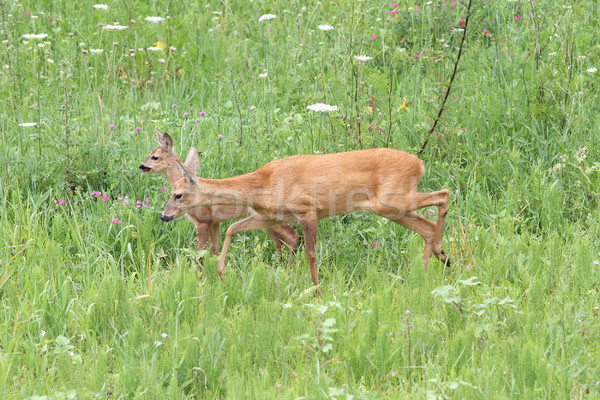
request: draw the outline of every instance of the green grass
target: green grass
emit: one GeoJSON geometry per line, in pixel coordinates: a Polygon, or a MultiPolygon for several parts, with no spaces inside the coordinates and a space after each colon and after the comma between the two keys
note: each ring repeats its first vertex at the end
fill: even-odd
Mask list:
{"type": "Polygon", "coordinates": [[[416,234],[373,215],[354,214],[321,221],[317,251],[323,296],[315,299],[304,254],[281,260],[263,231],[236,235],[224,281],[217,279],[216,257],[207,256],[202,266],[190,222],[164,224],[158,219],[169,193],[163,176],[142,176],[137,167],[156,145],[153,129],[170,132],[181,155],[194,145],[203,152],[201,174],[207,177],[225,177],[250,171],[277,157],[387,146],[417,153],[436,114],[456,56],[461,32],[451,32],[465,16],[465,1],[399,2],[398,13],[390,16],[391,3],[363,1],[321,2],[253,2],[127,1],[110,3],[108,10],[93,9],[93,2],[0,1],[0,149],[0,398],[55,399],[78,398],[335,399],[458,398],[538,399],[600,398],[600,211],[599,80],[598,3],[590,0],[574,2],[474,1],[466,47],[445,113],[422,158],[427,168],[420,191],[452,190],[443,246],[455,263],[449,270],[433,260],[426,275],[420,267],[424,241],[416,234]],[[339,106],[339,112],[318,115],[305,109],[317,101],[339,106]],[[125,24],[129,29],[117,32],[103,30],[99,24],[125,24]],[[156,25],[143,18],[156,15],[170,18],[156,25]],[[23,39],[22,34],[49,34],[46,39],[23,39]],[[167,46],[161,53],[145,50],[156,43],[167,46]],[[360,53],[374,58],[362,64],[353,58],[360,53]],[[266,12],[278,15],[274,20],[257,22],[266,12]],[[321,23],[335,26],[327,33],[316,28],[321,23]],[[147,199],[150,207],[136,207],[135,201],[147,199]],[[109,199],[92,196],[99,190],[109,199]]]}

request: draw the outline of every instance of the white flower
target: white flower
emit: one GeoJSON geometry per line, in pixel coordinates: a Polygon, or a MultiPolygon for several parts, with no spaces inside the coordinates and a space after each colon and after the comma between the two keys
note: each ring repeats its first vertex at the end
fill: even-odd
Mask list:
{"type": "Polygon", "coordinates": [[[323,31],[329,31],[334,29],[334,27],[330,25],[324,24],[322,25],[318,25],[318,27],[317,28],[323,31]]]}
{"type": "Polygon", "coordinates": [[[595,67],[591,67],[587,69],[586,68],[586,72],[590,73],[594,73],[597,72],[597,68],[595,67]]]}
{"type": "Polygon", "coordinates": [[[89,52],[95,54],[104,52],[103,51],[103,49],[89,49],[89,52]]]}
{"type": "Polygon", "coordinates": [[[337,111],[339,107],[321,103],[318,103],[307,106],[307,109],[312,111],[319,112],[326,112],[337,111]]]}
{"type": "Polygon", "coordinates": [[[259,74],[259,77],[264,79],[265,78],[268,76],[268,73],[264,72],[266,73],[263,73],[259,74]]]}
{"type": "MultiPolygon", "coordinates": [[[[33,127],[37,125],[37,123],[35,122],[28,122],[26,123],[22,123],[18,124],[19,126],[24,127],[33,127]]],[[[46,332],[42,331],[43,335],[42,336],[46,334],[44,333],[46,332]]]]}
{"type": "Polygon", "coordinates": [[[163,339],[168,337],[168,334],[166,333],[162,333],[161,336],[163,339]]]}
{"type": "Polygon", "coordinates": [[[276,18],[277,16],[273,14],[265,14],[261,16],[258,21],[261,22],[268,20],[270,20],[276,18]]]}
{"type": "Polygon", "coordinates": [[[160,347],[162,344],[162,342],[160,341],[155,341],[154,344],[156,347],[160,347]]]}
{"type": "Polygon", "coordinates": [[[126,26],[118,25],[118,24],[116,25],[107,25],[102,28],[102,29],[110,31],[119,31],[129,28],[126,26]]]}
{"type": "Polygon", "coordinates": [[[52,59],[47,59],[47,62],[50,64],[54,64],[54,60],[52,59]]]}
{"type": "Polygon", "coordinates": [[[92,6],[94,7],[93,8],[97,9],[101,9],[106,10],[108,9],[108,5],[102,4],[96,4],[92,6]]]}
{"type": "Polygon", "coordinates": [[[22,35],[23,38],[28,39],[44,39],[49,36],[47,35],[49,34],[41,33],[39,34],[26,34],[22,35]]]}
{"type": "Polygon", "coordinates": [[[150,17],[146,17],[145,20],[150,22],[155,23],[163,22],[165,19],[163,17],[155,16],[148,16],[150,17]]]}
{"type": "Polygon", "coordinates": [[[357,61],[364,62],[371,60],[372,60],[372,57],[363,55],[358,55],[354,57],[357,61]]]}
{"type": "Polygon", "coordinates": [[[40,335],[41,337],[45,337],[46,336],[46,332],[43,330],[41,330],[40,335]]]}
{"type": "Polygon", "coordinates": [[[148,51],[162,51],[162,47],[152,46],[147,48],[148,51]]]}

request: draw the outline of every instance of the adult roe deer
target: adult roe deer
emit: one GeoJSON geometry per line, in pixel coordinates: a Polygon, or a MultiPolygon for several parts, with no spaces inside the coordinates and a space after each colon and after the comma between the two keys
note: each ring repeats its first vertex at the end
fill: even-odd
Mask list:
{"type": "MultiPolygon", "coordinates": [[[[219,231],[221,222],[248,216],[252,211],[245,206],[212,205],[214,206],[194,207],[186,210],[187,216],[195,225],[198,239],[197,250],[203,250],[208,245],[213,254],[217,254],[219,250],[219,231]]],[[[161,173],[166,175],[171,187],[183,177],[178,166],[181,161],[173,148],[173,140],[167,133],[163,134],[156,130],[155,131],[160,147],[154,148],[148,157],[139,167],[144,173],[161,173]]],[[[283,242],[287,245],[291,252],[296,252],[299,236],[297,232],[289,226],[285,225],[270,226],[267,231],[274,243],[277,251],[281,251],[283,242]]],[[[186,159],[186,163],[197,169],[192,163],[199,163],[198,153],[192,148],[186,159]]]]}
{"type": "Polygon", "coordinates": [[[425,241],[423,265],[425,273],[432,251],[446,266],[450,263],[441,246],[444,223],[448,208],[449,190],[445,189],[430,193],[417,193],[417,185],[424,171],[422,161],[415,156],[403,151],[385,148],[379,148],[322,155],[297,155],[273,161],[250,173],[223,179],[206,179],[195,176],[199,163],[198,155],[191,154],[192,160],[184,165],[178,164],[183,179],[175,183],[171,196],[161,217],[166,222],[173,220],[194,207],[210,205],[241,205],[252,208],[256,213],[229,226],[218,263],[218,273],[222,277],[225,270],[227,253],[234,234],[241,231],[261,229],[284,223],[299,223],[304,233],[305,249],[314,285],[318,285],[316,262],[316,248],[318,223],[321,219],[358,210],[370,211],[419,233],[425,241]],[[432,222],[417,214],[414,210],[431,206],[438,206],[437,224],[432,222]]]}

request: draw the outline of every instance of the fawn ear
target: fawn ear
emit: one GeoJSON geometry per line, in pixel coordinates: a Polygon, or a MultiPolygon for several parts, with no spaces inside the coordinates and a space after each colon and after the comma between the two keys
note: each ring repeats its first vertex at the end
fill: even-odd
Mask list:
{"type": "Polygon", "coordinates": [[[164,135],[155,128],[155,130],[154,130],[157,137],[157,139],[160,145],[162,146],[164,141],[164,135]]]}
{"type": "Polygon", "coordinates": [[[164,134],[160,133],[156,128],[155,131],[159,144],[167,150],[172,150],[173,144],[173,143],[172,139],[168,133],[164,133],[164,134]]]}
{"type": "Polygon", "coordinates": [[[190,173],[186,166],[185,166],[179,162],[177,162],[177,165],[181,174],[185,178],[187,182],[193,185],[195,185],[197,182],[195,175],[190,173]]]}
{"type": "Polygon", "coordinates": [[[199,169],[200,164],[200,160],[199,153],[195,147],[191,147],[186,157],[184,165],[195,175],[196,175],[199,169]]]}

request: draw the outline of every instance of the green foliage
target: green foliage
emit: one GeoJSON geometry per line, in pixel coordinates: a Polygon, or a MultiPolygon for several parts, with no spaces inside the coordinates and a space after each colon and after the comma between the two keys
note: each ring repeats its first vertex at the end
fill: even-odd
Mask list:
{"type": "Polygon", "coordinates": [[[94,8],[92,2],[0,1],[0,147],[0,398],[53,399],[106,398],[299,399],[600,398],[599,292],[600,282],[600,161],[597,2],[474,1],[467,43],[444,115],[422,158],[427,168],[419,190],[449,189],[453,192],[443,243],[455,266],[447,270],[433,260],[426,275],[420,267],[424,241],[416,234],[373,215],[355,214],[321,221],[317,252],[323,297],[315,299],[304,255],[278,256],[264,231],[235,235],[225,280],[218,279],[216,257],[196,252],[192,225],[184,221],[164,225],[158,218],[169,194],[164,176],[142,175],[137,167],[156,145],[154,127],[171,134],[182,157],[192,145],[202,151],[201,175],[214,179],[248,172],[277,157],[387,146],[417,152],[436,114],[456,56],[466,1],[377,3],[366,1],[220,2],[112,1],[106,9],[94,8]],[[314,113],[305,108],[314,103],[337,105],[340,112],[314,113]],[[115,22],[128,27],[120,32],[102,29],[115,22]],[[157,24],[144,19],[152,15],[166,18],[157,24]],[[275,19],[259,22],[260,15],[277,14],[275,19]],[[320,31],[319,24],[332,24],[334,30],[320,31]],[[42,33],[49,35],[39,39],[22,36],[42,33]],[[373,57],[361,63],[355,56],[373,57]]]}

